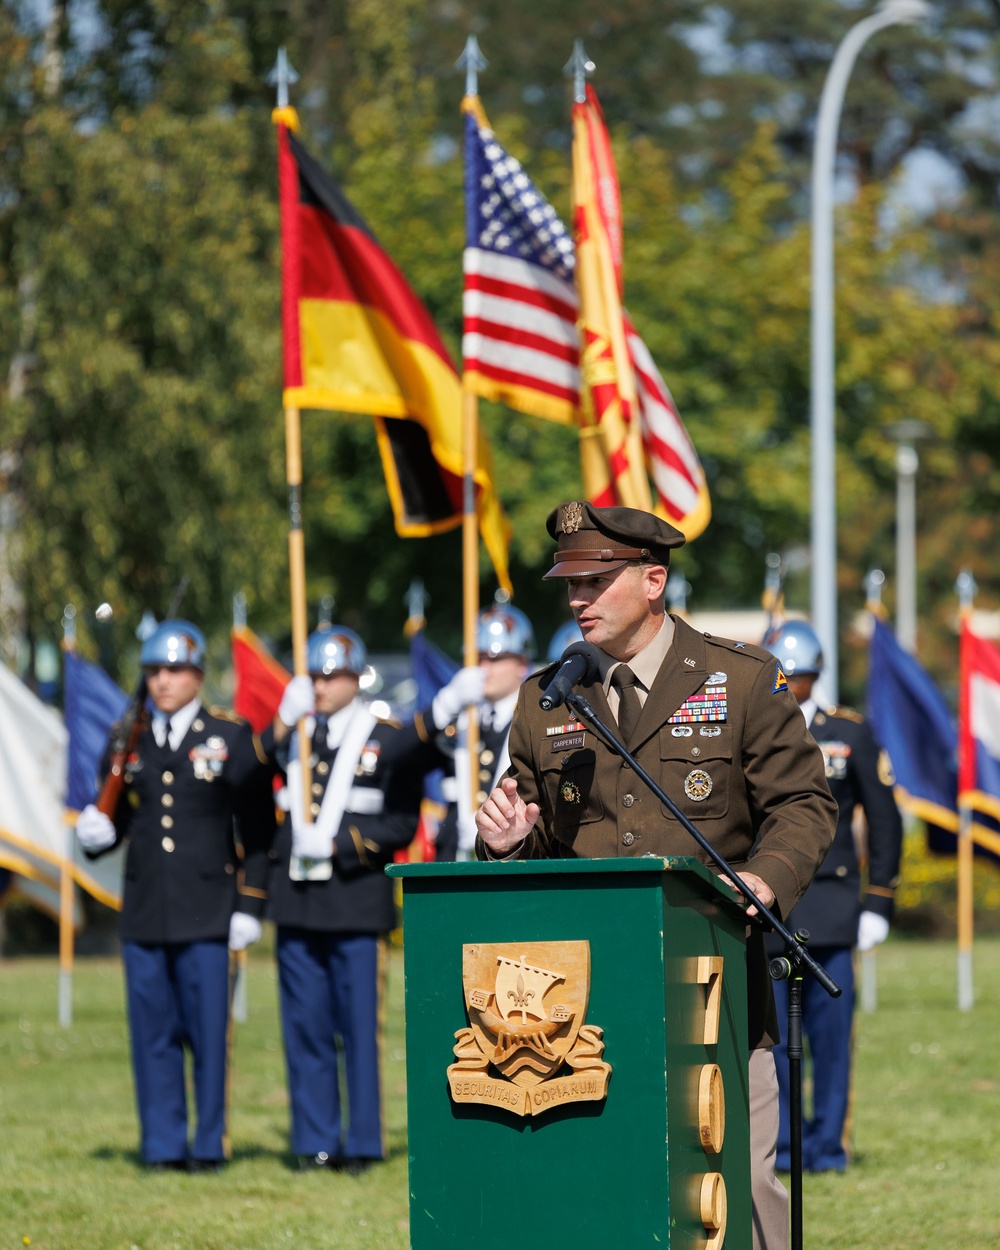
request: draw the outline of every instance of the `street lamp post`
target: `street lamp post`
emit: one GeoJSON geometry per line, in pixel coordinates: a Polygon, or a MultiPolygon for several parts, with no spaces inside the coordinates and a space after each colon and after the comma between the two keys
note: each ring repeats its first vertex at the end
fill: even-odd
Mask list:
{"type": "Polygon", "coordinates": [[[851,28],[837,49],[823,88],[814,143],[812,180],[811,455],[812,523],[811,608],[814,626],[820,639],[825,659],[824,680],[828,695],[836,701],[839,691],[837,611],[835,461],[833,221],[835,156],[839,122],[846,85],[860,50],[870,37],[888,26],[917,24],[929,13],[929,6],[922,0],[884,0],[877,11],[851,28]]]}

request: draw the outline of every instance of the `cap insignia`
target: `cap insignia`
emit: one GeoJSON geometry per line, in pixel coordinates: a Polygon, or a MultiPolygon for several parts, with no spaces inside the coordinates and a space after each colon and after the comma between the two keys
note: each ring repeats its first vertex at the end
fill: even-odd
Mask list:
{"type": "Polygon", "coordinates": [[[565,505],[562,511],[560,529],[562,533],[569,534],[580,530],[583,518],[583,507],[580,502],[575,501],[565,505]]]}

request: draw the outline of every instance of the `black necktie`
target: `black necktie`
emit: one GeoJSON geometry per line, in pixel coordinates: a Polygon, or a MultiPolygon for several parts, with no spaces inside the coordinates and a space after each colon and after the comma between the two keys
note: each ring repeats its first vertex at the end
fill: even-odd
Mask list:
{"type": "Polygon", "coordinates": [[[170,738],[171,737],[172,721],[171,717],[167,717],[165,722],[163,743],[163,747],[168,750],[172,749],[170,738]]]}
{"type": "Polygon", "coordinates": [[[315,718],[315,727],[313,737],[313,741],[314,749],[318,751],[324,749],[327,744],[327,740],[329,716],[324,714],[317,714],[315,718]]]}
{"type": "Polygon", "coordinates": [[[611,684],[619,693],[619,702],[617,716],[618,724],[623,738],[627,744],[638,721],[642,708],[636,688],[636,676],[627,664],[619,664],[611,675],[611,684]]]}

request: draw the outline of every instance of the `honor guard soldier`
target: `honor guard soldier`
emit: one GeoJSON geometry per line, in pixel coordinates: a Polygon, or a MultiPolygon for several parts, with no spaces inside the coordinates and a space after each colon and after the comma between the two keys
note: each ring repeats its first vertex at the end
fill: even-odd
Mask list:
{"type": "MultiPolygon", "coordinates": [[[[436,860],[473,859],[476,836],[470,769],[477,769],[476,805],[482,803],[510,763],[506,745],[520,686],[530,672],[535,653],[534,633],[527,615],[503,600],[480,614],[477,630],[477,646],[482,677],[477,702],[479,709],[479,752],[477,762],[471,762],[463,746],[465,719],[459,715],[468,704],[454,706],[454,715],[458,718],[459,747],[454,758],[454,776],[446,778],[442,788],[448,801],[448,808],[439,828],[436,846],[436,860]]],[[[442,714],[436,700],[434,708],[435,720],[439,724],[442,714]]]]}
{"type": "Polygon", "coordinates": [[[547,656],[547,663],[551,664],[559,662],[566,647],[575,642],[583,640],[583,634],[575,620],[571,620],[563,623],[554,633],[550,641],[547,656]]]}
{"type": "Polygon", "coordinates": [[[229,950],[241,950],[260,937],[269,851],[275,828],[270,762],[249,727],[231,712],[201,704],[205,643],[201,630],[186,620],[167,620],[143,642],[140,657],[153,712],[126,761],[124,787],[114,822],[91,804],[80,813],[76,834],[88,855],[96,856],[127,839],[122,916],[120,925],[143,1162],[153,1168],[216,1172],[229,1154],[226,1120],[230,965],[229,950]],[[191,1049],[197,1124],[189,1150],[184,1046],[191,1049]]]}
{"type": "MultiPolygon", "coordinates": [[[[557,543],[554,567],[544,576],[565,579],[570,607],[586,641],[597,648],[599,675],[585,693],[604,723],[616,722],[626,746],[762,900],[786,916],[804,891],[832,841],[837,812],[824,776],[823,758],[808,733],[774,656],[761,648],[700,633],[663,609],[670,550],[685,542],[681,532],[649,513],[622,507],[602,509],[575,500],[551,511],[546,526],[557,543]]],[[[670,856],[692,856],[709,862],[699,847],[595,732],[568,717],[564,706],[543,712],[538,701],[556,673],[553,665],[527,679],[512,722],[508,773],[476,814],[480,859],[670,856]]],[[[770,1049],[779,1035],[762,935],[752,927],[747,944],[751,1177],[754,1246],[777,1250],[788,1242],[787,1193],[774,1174],[774,1149],[778,1125],[777,1081],[770,1049]]]]}
{"type": "MultiPolygon", "coordinates": [[[[847,707],[818,708],[812,692],[823,665],[820,641],[807,621],[790,620],[770,632],[763,643],[779,660],[809,728],[823,755],[827,779],[839,812],[834,844],[805,894],[785,922],[792,931],[804,928],[809,934],[809,950],[844,990],[835,1000],[808,976],[802,984],[802,1024],[812,1060],[813,1114],[803,1125],[803,1169],[811,1172],[844,1171],[849,1160],[845,1129],[850,1100],[852,1031],[855,994],[853,947],[867,952],[888,936],[902,848],[902,823],[893,795],[894,780],[886,752],[880,748],[864,718],[847,707]],[[858,807],[863,811],[867,828],[867,877],[864,886],[853,824],[858,807]]],[[[791,1166],[787,1052],[782,1045],[774,1050],[781,1094],[777,1167],[786,1170],[791,1166]]],[[[780,1010],[787,1007],[787,982],[774,984],[780,1010]]]]}
{"type": "Polygon", "coordinates": [[[283,696],[275,726],[276,756],[286,769],[290,817],[280,829],[272,857],[269,915],[276,921],[281,1010],[291,1108],[291,1145],[302,1167],[330,1167],[358,1174],[385,1155],[380,1068],[385,962],[385,936],[396,924],[392,882],[383,874],[395,851],[407,847],[417,829],[424,773],[441,764],[430,714],[404,726],[378,718],[359,697],[360,679],[367,667],[366,649],[359,635],[344,626],[324,624],[308,638],[308,675],[293,677],[283,696]],[[304,717],[312,744],[310,804],[306,817],[296,733],[289,738],[289,729],[304,717]],[[343,1046],[347,1115],[342,1114],[337,1039],[343,1046]]]}

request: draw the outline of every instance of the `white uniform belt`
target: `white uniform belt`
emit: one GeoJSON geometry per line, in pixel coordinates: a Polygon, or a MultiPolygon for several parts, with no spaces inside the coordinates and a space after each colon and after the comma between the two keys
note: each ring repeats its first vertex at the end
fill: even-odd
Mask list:
{"type": "Polygon", "coordinates": [[[384,795],[382,791],[374,787],[363,787],[357,786],[351,788],[344,809],[348,813],[362,815],[377,815],[382,813],[384,808],[384,795]]]}

